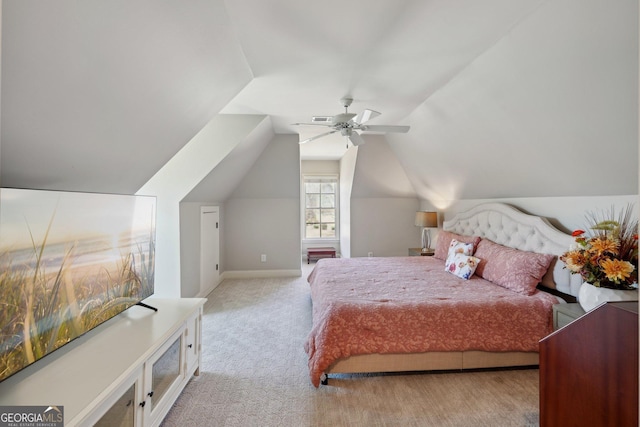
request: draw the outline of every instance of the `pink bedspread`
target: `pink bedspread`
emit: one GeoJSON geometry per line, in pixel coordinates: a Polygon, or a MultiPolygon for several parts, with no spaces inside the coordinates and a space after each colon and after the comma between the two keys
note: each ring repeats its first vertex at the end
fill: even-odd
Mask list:
{"type": "Polygon", "coordinates": [[[521,295],[475,276],[466,281],[444,271],[444,261],[430,257],[395,257],[383,258],[323,259],[318,262],[308,279],[313,303],[313,327],[305,344],[312,384],[318,388],[322,374],[337,360],[353,355],[377,353],[414,353],[432,351],[455,351],[476,350],[497,352],[504,351],[538,352],[538,341],[552,332],[552,307],[558,300],[552,295],[539,291],[530,296],[521,295]]]}

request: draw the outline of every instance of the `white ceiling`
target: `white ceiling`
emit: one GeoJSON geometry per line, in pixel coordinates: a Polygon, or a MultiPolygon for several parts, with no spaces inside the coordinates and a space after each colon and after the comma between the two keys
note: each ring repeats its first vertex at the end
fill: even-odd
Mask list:
{"type": "MultiPolygon", "coordinates": [[[[419,196],[425,199],[609,195],[638,193],[638,5],[636,0],[453,0],[326,0],[322,2],[287,0],[97,1],[4,0],[2,12],[2,185],[99,191],[135,192],[217,113],[268,115],[275,134],[299,133],[302,140],[324,130],[291,125],[315,116],[341,113],[340,97],[353,96],[352,113],[367,108],[383,113],[370,124],[411,124],[409,134],[386,136],[391,148],[419,196]]],[[[345,140],[331,136],[301,146],[302,158],[339,158],[345,151],[345,140]]]]}
{"type": "MultiPolygon", "coordinates": [[[[479,2],[472,0],[450,1],[446,0],[356,1],[331,0],[322,2],[279,0],[266,2],[258,0],[226,1],[229,15],[253,73],[253,80],[223,109],[222,113],[258,113],[270,115],[276,133],[300,133],[301,140],[326,131],[324,128],[292,126],[292,123],[309,122],[314,115],[329,116],[344,112],[340,100],[345,95],[355,100],[348,111],[356,113],[366,108],[382,112],[371,124],[405,124],[409,114],[509,31],[518,22],[537,8],[541,1],[517,0],[494,0],[479,2]]],[[[302,158],[341,158],[346,147],[345,138],[336,135],[301,146],[302,158]]]]}

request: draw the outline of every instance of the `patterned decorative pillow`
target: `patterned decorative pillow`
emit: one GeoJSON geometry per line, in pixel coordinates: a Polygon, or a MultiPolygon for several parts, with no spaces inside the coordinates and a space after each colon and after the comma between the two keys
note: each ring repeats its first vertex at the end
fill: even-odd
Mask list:
{"type": "Polygon", "coordinates": [[[474,243],[469,243],[461,242],[456,239],[452,239],[450,243],[447,255],[447,262],[455,256],[455,255],[460,254],[466,255],[468,256],[473,255],[474,249],[474,243]]]}
{"type": "MultiPolygon", "coordinates": [[[[472,243],[474,246],[474,251],[481,239],[479,236],[464,236],[453,233],[448,231],[440,230],[438,234],[434,256],[436,259],[446,260],[447,258],[451,240],[455,239],[459,242],[468,243],[472,243]]],[[[473,254],[473,250],[472,252],[469,256],[473,254]]]]}
{"type": "Polygon", "coordinates": [[[471,256],[462,254],[455,254],[450,263],[448,259],[445,270],[465,280],[469,280],[476,270],[477,267],[481,260],[475,256],[471,256]]]}
{"type": "Polygon", "coordinates": [[[547,271],[551,262],[556,257],[553,255],[530,252],[504,246],[482,238],[477,248],[474,255],[482,259],[476,270],[477,275],[498,285],[525,295],[531,295],[536,291],[536,287],[547,271]]]}

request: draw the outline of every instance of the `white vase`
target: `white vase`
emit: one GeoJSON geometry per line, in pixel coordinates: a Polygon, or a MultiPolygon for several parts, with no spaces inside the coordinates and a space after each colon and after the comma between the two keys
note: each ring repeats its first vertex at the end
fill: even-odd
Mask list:
{"type": "Polygon", "coordinates": [[[580,286],[578,297],[578,301],[583,309],[587,312],[602,304],[602,303],[614,301],[638,301],[638,290],[620,290],[598,287],[597,287],[585,282],[580,286]]]}

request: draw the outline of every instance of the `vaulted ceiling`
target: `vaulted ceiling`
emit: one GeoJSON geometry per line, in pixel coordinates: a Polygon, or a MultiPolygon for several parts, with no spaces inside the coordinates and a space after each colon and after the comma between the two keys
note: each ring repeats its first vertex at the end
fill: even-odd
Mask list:
{"type": "MultiPolygon", "coordinates": [[[[638,193],[638,2],[634,0],[456,0],[309,1],[305,0],[77,1],[4,0],[2,4],[2,37],[1,173],[2,185],[134,193],[217,114],[255,114],[268,116],[273,130],[265,135],[298,133],[303,140],[323,130],[291,124],[309,121],[313,115],[333,115],[344,111],[339,101],[344,95],[353,97],[352,113],[369,108],[383,113],[370,124],[410,124],[410,133],[385,136],[418,195],[425,199],[465,199],[511,197],[629,195],[638,193]]],[[[300,146],[303,158],[339,158],[346,148],[345,140],[334,135],[300,146]]],[[[262,150],[265,141],[253,141],[242,150],[262,150]]],[[[228,175],[240,173],[247,169],[229,167],[228,175]]]]}

